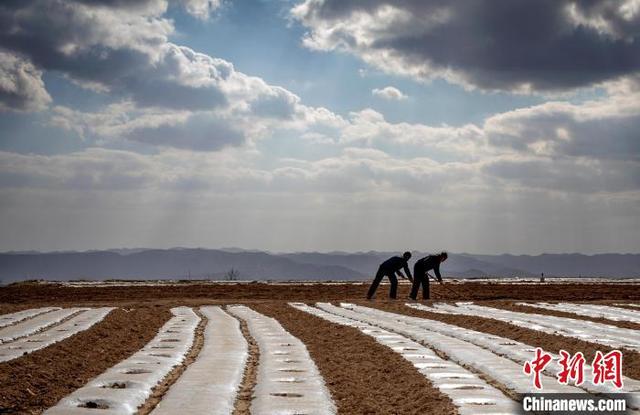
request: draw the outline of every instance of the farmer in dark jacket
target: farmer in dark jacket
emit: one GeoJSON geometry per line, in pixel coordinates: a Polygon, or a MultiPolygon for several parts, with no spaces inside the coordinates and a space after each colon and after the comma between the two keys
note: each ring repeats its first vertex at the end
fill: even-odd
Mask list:
{"type": "Polygon", "coordinates": [[[412,281],[411,274],[408,265],[408,261],[411,257],[411,252],[405,252],[402,257],[396,256],[390,258],[381,264],[367,294],[367,299],[371,299],[384,276],[387,276],[391,282],[391,286],[389,294],[390,298],[395,299],[397,294],[397,289],[398,281],[395,274],[403,278],[405,277],[400,270],[404,269],[408,279],[412,281]]]}
{"type": "Polygon", "coordinates": [[[427,300],[430,296],[429,289],[429,278],[426,273],[430,270],[433,269],[436,276],[439,282],[442,283],[442,279],[439,268],[441,263],[445,261],[448,256],[446,252],[441,252],[440,254],[427,256],[418,260],[414,265],[414,278],[410,298],[416,300],[421,283],[422,285],[422,289],[423,299],[427,300]]]}

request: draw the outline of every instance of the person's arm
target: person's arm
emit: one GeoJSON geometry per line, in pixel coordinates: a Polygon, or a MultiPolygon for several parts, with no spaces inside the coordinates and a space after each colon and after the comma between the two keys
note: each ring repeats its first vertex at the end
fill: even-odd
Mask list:
{"type": "Polygon", "coordinates": [[[440,262],[438,262],[434,267],[434,272],[438,280],[438,282],[442,283],[442,279],[439,268],[440,264],[440,262]]]}
{"type": "Polygon", "coordinates": [[[408,266],[408,262],[404,264],[404,270],[408,278],[412,283],[413,281],[413,279],[410,271],[408,266]]]}

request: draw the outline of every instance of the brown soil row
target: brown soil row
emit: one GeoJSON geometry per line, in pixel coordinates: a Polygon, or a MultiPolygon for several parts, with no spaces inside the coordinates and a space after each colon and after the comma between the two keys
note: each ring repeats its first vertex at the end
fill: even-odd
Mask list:
{"type": "Polygon", "coordinates": [[[243,379],[235,401],[233,415],[249,415],[255,386],[257,382],[258,367],[260,355],[260,351],[257,343],[251,335],[246,322],[243,319],[233,316],[239,321],[241,330],[244,337],[248,344],[248,351],[249,353],[243,376],[243,379]]]}
{"type": "Polygon", "coordinates": [[[572,313],[559,311],[549,310],[540,308],[523,306],[515,304],[511,302],[497,301],[499,302],[490,302],[482,303],[482,305],[513,311],[531,314],[537,314],[561,317],[571,318],[571,319],[588,321],[636,330],[640,330],[640,324],[627,321],[616,321],[604,318],[592,317],[584,316],[572,313]]]}
{"type": "Polygon", "coordinates": [[[155,336],[158,330],[170,317],[169,311],[164,307],[144,307],[131,310],[115,309],[101,322],[88,329],[60,342],[12,361],[0,363],[0,412],[27,414],[37,414],[54,405],[62,398],[85,384],[91,379],[122,360],[127,358],[141,348],[155,336]]]}
{"type": "Polygon", "coordinates": [[[255,310],[278,320],[283,327],[305,344],[312,358],[318,367],[335,402],[340,414],[455,414],[456,410],[450,399],[441,393],[407,361],[398,354],[354,328],[337,325],[295,309],[285,304],[261,304],[252,306],[255,310]]]}
{"type": "MultiPolygon", "coordinates": [[[[528,344],[536,347],[540,347],[549,352],[558,353],[561,349],[573,354],[579,352],[583,352],[588,362],[591,362],[597,349],[605,353],[613,349],[606,346],[588,342],[574,338],[540,332],[530,329],[520,327],[496,320],[479,317],[456,315],[447,315],[412,309],[406,306],[401,302],[380,302],[373,305],[377,308],[388,311],[418,317],[431,319],[481,332],[493,334],[528,344]]],[[[624,350],[623,365],[623,375],[640,380],[640,353],[629,350],[624,350]]],[[[359,303],[365,306],[372,306],[372,303],[359,303]]]]}
{"type": "MultiPolygon", "coordinates": [[[[189,306],[216,303],[247,302],[277,299],[283,301],[330,301],[364,299],[370,282],[334,285],[318,284],[266,284],[262,283],[242,284],[181,284],[173,286],[81,287],[68,287],[58,284],[46,284],[26,283],[0,287],[0,312],[11,312],[20,309],[46,305],[69,306],[89,306],[110,305],[115,302],[124,306],[137,306],[142,304],[185,305],[189,306]]],[[[437,284],[432,285],[433,298],[440,300],[504,300],[567,301],[640,300],[640,291],[637,286],[626,284],[525,284],[517,285],[469,282],[451,285],[456,294],[437,284]]],[[[388,296],[388,285],[381,285],[377,293],[378,299],[383,300],[388,296]]],[[[411,286],[404,284],[399,287],[399,298],[407,298],[411,286]]]]}

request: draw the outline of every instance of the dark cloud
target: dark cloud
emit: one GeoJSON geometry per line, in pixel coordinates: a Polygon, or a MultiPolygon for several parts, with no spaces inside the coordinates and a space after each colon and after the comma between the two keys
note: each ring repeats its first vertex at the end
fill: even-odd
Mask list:
{"type": "Polygon", "coordinates": [[[596,0],[575,2],[567,0],[479,0],[475,1],[413,0],[394,1],[310,0],[293,10],[294,16],[311,29],[310,38],[324,48],[343,47],[363,57],[369,62],[390,71],[411,73],[419,77],[444,76],[454,81],[466,83],[485,89],[516,89],[527,85],[536,90],[560,90],[590,85],[640,70],[640,12],[620,1],[596,0]],[[385,6],[392,6],[402,13],[394,15],[385,10],[385,6]]]}
{"type": "MultiPolygon", "coordinates": [[[[484,127],[488,143],[496,147],[506,147],[523,153],[544,154],[554,157],[581,157],[598,160],[623,160],[640,162],[640,141],[637,134],[640,129],[640,118],[637,105],[632,108],[625,107],[623,99],[619,97],[612,97],[607,100],[576,106],[565,103],[549,103],[526,109],[521,109],[489,118],[484,127]]],[[[629,102],[640,98],[638,94],[629,95],[629,102]]]]}

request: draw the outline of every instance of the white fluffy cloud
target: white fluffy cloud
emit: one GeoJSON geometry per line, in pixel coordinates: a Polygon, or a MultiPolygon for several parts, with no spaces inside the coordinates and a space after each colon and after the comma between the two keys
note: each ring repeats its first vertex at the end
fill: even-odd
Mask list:
{"type": "MultiPolygon", "coordinates": [[[[491,89],[561,90],[599,83],[607,94],[587,101],[554,101],[491,115],[481,122],[457,125],[393,122],[370,107],[339,115],[326,108],[310,106],[292,92],[236,70],[232,63],[168,41],[175,28],[165,15],[170,4],[165,0],[29,0],[0,4],[0,108],[31,112],[50,107],[50,124],[76,133],[94,147],[68,154],[42,155],[0,152],[0,193],[12,195],[11,204],[40,193],[70,201],[89,192],[126,203],[142,194],[152,194],[142,209],[154,210],[153,195],[160,195],[168,206],[206,202],[205,210],[226,202],[231,213],[249,219],[257,208],[278,211],[284,205],[296,207],[300,224],[318,211],[335,216],[369,210],[371,223],[390,223],[389,215],[403,223],[405,213],[417,220],[426,212],[450,220],[478,222],[488,223],[508,206],[511,213],[529,212],[527,204],[552,217],[545,203],[566,206],[565,218],[578,206],[598,206],[596,218],[616,203],[624,204],[623,215],[634,215],[640,198],[640,150],[637,132],[640,126],[640,84],[633,59],[625,66],[587,68],[571,80],[558,68],[598,53],[602,36],[608,36],[623,56],[638,45],[632,22],[638,17],[632,3],[593,2],[571,10],[547,3],[546,15],[560,26],[538,33],[537,21],[531,42],[505,18],[513,15],[512,5],[490,8],[479,20],[515,36],[511,41],[484,27],[467,27],[456,40],[468,45],[467,49],[432,40],[470,21],[470,12],[462,13],[458,2],[402,0],[396,3],[307,0],[293,9],[294,17],[310,29],[304,44],[319,50],[346,50],[387,71],[409,75],[421,80],[439,76],[467,86],[491,89]],[[56,71],[77,84],[110,97],[110,104],[93,111],[52,104],[41,77],[44,71],[56,71]],[[583,56],[555,56],[560,61],[538,61],[537,46],[558,40],[566,47],[580,40],[579,31],[590,34],[594,50],[583,56]],[[488,50],[473,42],[482,34],[497,42],[488,50]],[[493,48],[515,59],[510,65],[500,60],[493,48]],[[537,60],[530,66],[516,46],[537,60]]],[[[195,0],[175,0],[178,5],[197,18],[207,19],[221,2],[195,0]]],[[[389,85],[372,91],[377,98],[401,100],[408,96],[389,85]]],[[[537,4],[528,2],[524,6],[539,12],[537,4]]]]}
{"type": "MultiPolygon", "coordinates": [[[[11,50],[2,61],[0,99],[2,107],[23,110],[40,109],[50,101],[40,77],[43,70],[57,71],[80,86],[111,95],[118,102],[91,114],[57,106],[51,122],[84,135],[94,135],[98,138],[122,138],[163,146],[201,150],[217,150],[229,145],[239,145],[265,134],[274,128],[296,128],[329,111],[301,105],[299,97],[284,88],[270,85],[257,77],[249,76],[236,70],[231,63],[170,42],[168,38],[174,31],[172,22],[164,16],[169,4],[167,0],[108,1],[56,0],[52,2],[36,0],[0,5],[0,46],[11,50]]],[[[203,18],[222,4],[217,1],[184,0],[177,2],[190,13],[203,18]]]]}
{"type": "Polygon", "coordinates": [[[51,101],[51,98],[45,89],[41,71],[37,69],[30,63],[13,54],[0,51],[0,110],[19,111],[39,111],[45,109],[51,101]]]}
{"type": "MultiPolygon", "coordinates": [[[[226,187],[235,187],[234,180],[257,185],[251,191],[269,190],[294,193],[299,191],[336,192],[375,192],[403,189],[408,192],[419,192],[421,187],[437,188],[441,186],[509,189],[521,191],[531,189],[554,192],[597,194],[633,193],[640,191],[640,151],[636,133],[640,118],[639,98],[628,93],[575,104],[564,102],[551,102],[494,115],[486,119],[481,125],[445,126],[389,122],[382,114],[370,109],[352,113],[344,119],[323,109],[312,109],[302,106],[303,112],[287,124],[294,134],[306,135],[318,145],[333,148],[335,155],[311,160],[287,158],[269,162],[269,168],[259,167],[261,162],[251,155],[252,147],[237,147],[248,138],[242,134],[250,129],[229,129],[222,114],[137,110],[134,103],[116,104],[99,114],[87,114],[60,107],[55,108],[54,123],[65,128],[78,128],[82,134],[91,133],[106,137],[115,136],[165,147],[206,150],[219,150],[226,146],[236,146],[236,169],[231,178],[215,166],[222,166],[217,157],[227,158],[231,150],[223,151],[224,156],[199,156],[181,152],[169,160],[177,166],[172,168],[164,163],[172,153],[168,150],[162,152],[163,156],[149,158],[159,171],[181,178],[180,182],[197,184],[203,188],[214,188],[224,182],[226,187]],[[200,167],[176,174],[182,165],[200,167]]],[[[20,162],[9,166],[16,169],[30,164],[20,162]]],[[[253,131],[258,136],[265,133],[259,128],[253,131]]],[[[155,181],[160,188],[167,181],[155,181]]]]}
{"type": "Polygon", "coordinates": [[[183,5],[183,6],[188,13],[200,19],[205,20],[209,18],[213,12],[217,10],[221,6],[222,2],[221,0],[179,0],[183,5]]]}
{"type": "MultiPolygon", "coordinates": [[[[164,108],[177,111],[198,111],[233,107],[248,110],[255,105],[256,111],[266,116],[281,117],[291,116],[299,99],[286,90],[268,85],[259,78],[253,78],[236,71],[231,63],[169,42],[168,37],[174,32],[173,23],[164,16],[168,6],[167,1],[157,0],[130,2],[85,2],[78,0],[57,0],[53,2],[31,0],[0,5],[0,46],[22,56],[35,76],[43,70],[59,71],[79,85],[91,88],[133,101],[140,108],[164,108]],[[272,114],[267,113],[265,108],[278,109],[272,114]]],[[[219,2],[189,0],[182,3],[187,10],[201,16],[208,10],[212,10],[219,6],[219,2]]]]}
{"type": "Polygon", "coordinates": [[[374,88],[372,91],[372,95],[378,97],[389,100],[394,100],[399,101],[404,100],[408,98],[403,92],[396,88],[391,86],[388,86],[383,88],[374,88]]]}

